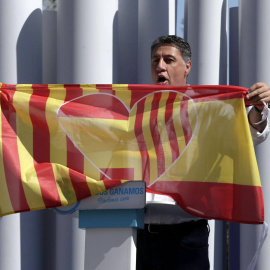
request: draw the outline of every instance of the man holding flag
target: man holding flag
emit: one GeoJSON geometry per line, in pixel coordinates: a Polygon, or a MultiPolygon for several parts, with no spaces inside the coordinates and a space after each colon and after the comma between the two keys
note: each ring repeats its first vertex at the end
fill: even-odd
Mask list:
{"type": "MultiPolygon", "coordinates": [[[[150,269],[209,269],[208,250],[208,238],[209,232],[207,220],[196,217],[186,212],[180,207],[168,196],[152,193],[147,193],[147,201],[145,221],[145,229],[138,231],[137,248],[137,270],[150,269]]],[[[152,80],[155,85],[168,85],[183,86],[187,85],[187,77],[191,70],[191,50],[189,44],[181,38],[176,36],[163,36],[156,39],[153,43],[151,49],[151,68],[152,80]]],[[[251,106],[247,108],[248,118],[252,138],[255,145],[263,141],[267,138],[269,131],[267,116],[268,114],[268,104],[270,101],[270,88],[264,83],[256,83],[247,90],[246,98],[251,106]]]]}

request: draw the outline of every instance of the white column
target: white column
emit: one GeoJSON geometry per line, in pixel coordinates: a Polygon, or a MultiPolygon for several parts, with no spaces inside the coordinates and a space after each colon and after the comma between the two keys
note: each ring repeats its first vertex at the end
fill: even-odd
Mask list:
{"type": "Polygon", "coordinates": [[[1,59],[0,64],[0,81],[4,83],[41,83],[41,21],[42,15],[41,11],[42,5],[42,0],[33,1],[29,0],[22,1],[10,0],[8,1],[4,0],[0,0],[0,55],[1,59]]]}
{"type": "Polygon", "coordinates": [[[251,0],[245,1],[239,0],[239,24],[240,42],[239,46],[240,56],[240,86],[250,87],[254,82],[263,81],[270,85],[269,70],[269,61],[270,57],[269,48],[267,44],[270,40],[270,36],[268,24],[268,17],[270,9],[270,2],[266,0],[259,0],[261,1],[251,0]]]}
{"type": "MultiPolygon", "coordinates": [[[[29,0],[22,1],[10,0],[0,0],[0,82],[13,84],[20,83],[42,83],[41,64],[42,66],[41,55],[41,40],[42,0],[35,1],[29,0]]],[[[38,212],[23,214],[16,214],[1,218],[0,223],[0,270],[15,270],[23,269],[24,265],[28,270],[36,269],[41,267],[41,245],[42,231],[38,230],[42,216],[38,212]],[[36,228],[30,237],[28,233],[32,225],[36,228]],[[23,252],[30,248],[31,253],[23,252]]]]}
{"type": "Polygon", "coordinates": [[[138,59],[138,10],[139,2],[132,0],[119,0],[118,19],[118,49],[120,53],[118,53],[118,84],[136,84],[138,80],[138,65],[137,67],[138,59]]]}
{"type": "Polygon", "coordinates": [[[86,229],[86,248],[89,252],[85,259],[85,270],[89,270],[120,269],[125,269],[136,270],[136,246],[137,228],[92,228],[90,229],[86,229]],[[107,249],[104,250],[104,243],[107,243],[107,249]],[[91,244],[94,242],[96,245],[91,244]]]}
{"type": "Polygon", "coordinates": [[[118,37],[117,30],[117,18],[116,14],[118,7],[118,0],[98,0],[58,0],[57,30],[57,55],[58,59],[57,68],[57,73],[58,83],[96,83],[109,84],[117,80],[117,67],[117,60],[117,41],[118,37]]]}
{"type": "MultiPolygon", "coordinates": [[[[230,23],[229,32],[229,84],[239,86],[239,45],[238,47],[239,42],[238,11],[238,7],[234,7],[229,9],[229,25],[230,23]]],[[[231,222],[229,224],[229,270],[239,270],[240,264],[240,224],[231,222]]]]}
{"type": "Polygon", "coordinates": [[[153,41],[157,38],[162,35],[175,34],[175,7],[176,5],[175,0],[139,0],[139,23],[138,50],[138,84],[152,84],[151,77],[151,68],[150,63],[151,57],[150,48],[153,41]]]}
{"type": "MultiPolygon", "coordinates": [[[[117,19],[118,0],[58,0],[57,23],[57,83],[79,83],[77,84],[92,83],[109,84],[115,82],[117,78],[117,40],[118,36],[117,19]]],[[[85,230],[78,228],[78,219],[77,215],[67,215],[63,216],[57,215],[56,218],[56,262],[57,270],[80,270],[84,269],[85,230]]]]}
{"type": "MultiPolygon", "coordinates": [[[[185,15],[188,24],[186,33],[188,41],[192,50],[192,69],[187,82],[192,85],[211,85],[226,84],[227,55],[226,54],[226,14],[227,4],[226,0],[190,0],[185,2],[187,6],[187,12],[185,15]]],[[[209,223],[210,227],[209,246],[209,251],[210,269],[225,269],[225,232],[225,222],[211,220],[209,223]]]]}
{"type": "Polygon", "coordinates": [[[78,224],[78,211],[72,214],[62,215],[57,214],[56,217],[56,270],[84,270],[84,264],[85,256],[88,255],[84,253],[85,245],[85,230],[79,229],[78,224]]]}
{"type": "MultiPolygon", "coordinates": [[[[270,53],[268,45],[270,41],[269,22],[270,2],[267,0],[262,0],[258,1],[254,0],[239,0],[239,7],[240,12],[239,17],[239,29],[240,45],[239,43],[240,62],[239,73],[241,86],[249,87],[256,82],[262,81],[270,85],[269,67],[270,59],[270,53]]],[[[240,232],[240,269],[246,269],[250,261],[253,256],[258,245],[262,227],[261,225],[241,225],[240,232]]],[[[269,156],[270,142],[269,139],[256,147],[256,152],[262,184],[265,207],[265,219],[268,224],[270,223],[270,212],[269,208],[270,202],[270,193],[269,176],[270,172],[269,163],[269,156]]],[[[269,248],[270,250],[270,241],[268,236],[262,249],[258,264],[256,269],[268,269],[270,265],[269,248]]]]}
{"type": "Polygon", "coordinates": [[[0,269],[3,270],[21,270],[21,264],[20,231],[20,214],[16,214],[8,217],[4,217],[0,219],[0,240],[1,238],[0,247],[0,269]]]}
{"type": "Polygon", "coordinates": [[[42,69],[43,79],[42,83],[45,84],[50,84],[57,83],[57,27],[57,13],[56,11],[48,10],[44,10],[43,12],[42,29],[42,48],[43,46],[42,55],[42,64],[43,62],[42,69]]]}
{"type": "Polygon", "coordinates": [[[199,84],[204,85],[212,85],[219,84],[220,80],[224,81],[224,74],[226,74],[226,58],[223,54],[226,56],[226,50],[221,50],[221,46],[225,44],[220,42],[222,38],[224,41],[224,34],[226,34],[226,0],[190,0],[186,2],[188,5],[188,23],[187,38],[192,50],[192,70],[189,76],[188,82],[195,85],[199,84]]]}

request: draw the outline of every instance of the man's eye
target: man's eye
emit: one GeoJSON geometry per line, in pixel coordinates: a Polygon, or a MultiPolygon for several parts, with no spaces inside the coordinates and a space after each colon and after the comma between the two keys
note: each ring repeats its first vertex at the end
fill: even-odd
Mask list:
{"type": "Polygon", "coordinates": [[[166,63],[170,63],[173,62],[173,59],[166,59],[166,63]]]}

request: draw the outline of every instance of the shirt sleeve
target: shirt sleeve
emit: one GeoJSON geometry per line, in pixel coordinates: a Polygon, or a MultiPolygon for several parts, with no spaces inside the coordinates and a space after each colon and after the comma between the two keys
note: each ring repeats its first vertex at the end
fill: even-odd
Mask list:
{"type": "MultiPolygon", "coordinates": [[[[263,115],[262,115],[264,119],[261,121],[266,120],[267,122],[267,124],[265,128],[262,132],[257,131],[255,128],[250,125],[249,124],[250,128],[251,134],[253,140],[253,144],[256,145],[257,145],[265,140],[268,136],[270,131],[269,124],[269,119],[267,118],[269,110],[266,106],[263,111],[263,115]]],[[[247,108],[247,115],[249,112],[252,108],[252,106],[251,106],[247,108]]]]}

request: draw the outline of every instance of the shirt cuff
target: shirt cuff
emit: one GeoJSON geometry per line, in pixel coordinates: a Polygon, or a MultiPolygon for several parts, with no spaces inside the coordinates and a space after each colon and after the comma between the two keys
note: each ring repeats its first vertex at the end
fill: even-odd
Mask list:
{"type": "MultiPolygon", "coordinates": [[[[256,123],[257,125],[261,123],[266,120],[267,122],[267,124],[263,132],[260,132],[250,125],[249,124],[250,128],[251,134],[253,141],[254,145],[256,145],[264,141],[267,137],[270,131],[269,124],[269,119],[267,118],[269,113],[269,108],[268,110],[267,106],[264,106],[264,108],[262,112],[262,119],[260,122],[256,123]]],[[[247,108],[247,114],[252,108],[252,106],[251,106],[247,108]]]]}
{"type": "Polygon", "coordinates": [[[261,121],[258,122],[253,124],[254,126],[255,124],[255,126],[260,124],[264,122],[266,119],[267,121],[268,113],[269,113],[268,104],[264,103],[264,106],[262,111],[260,112],[262,117],[261,121]]]}

